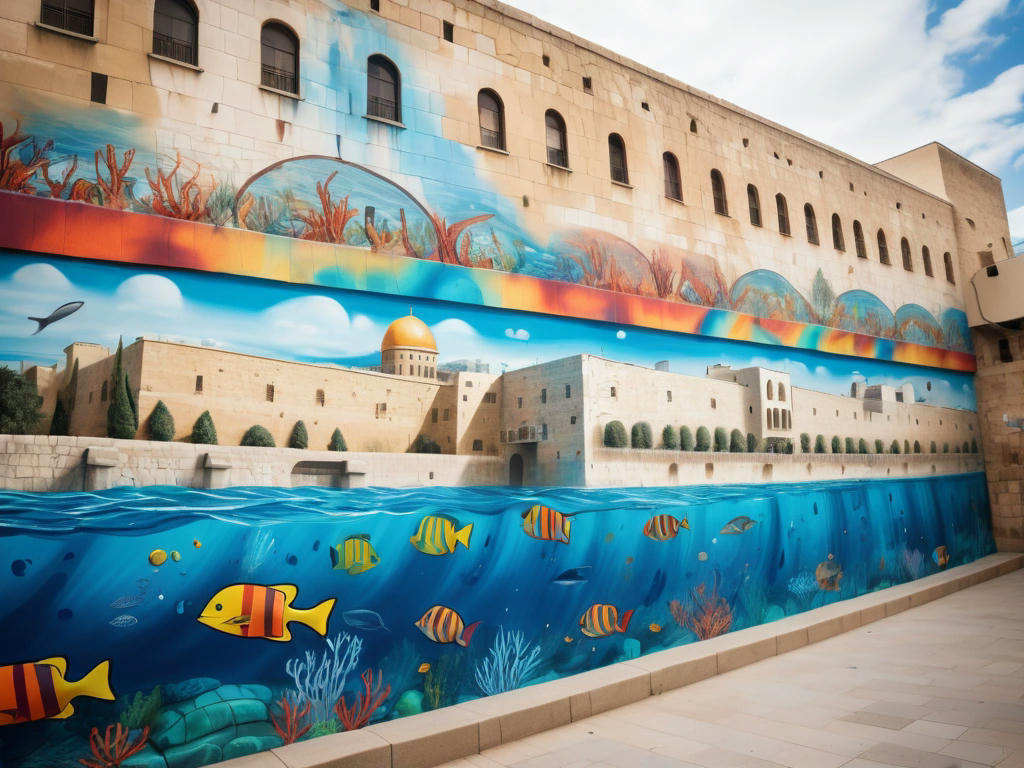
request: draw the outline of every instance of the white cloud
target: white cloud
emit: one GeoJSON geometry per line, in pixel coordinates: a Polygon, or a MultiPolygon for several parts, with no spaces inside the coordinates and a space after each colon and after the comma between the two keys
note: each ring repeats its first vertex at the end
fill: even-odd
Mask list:
{"type": "Polygon", "coordinates": [[[115,291],[121,309],[137,308],[160,314],[176,312],[182,309],[184,301],[179,289],[173,281],[163,276],[147,274],[133,276],[122,282],[115,291]]]}
{"type": "Polygon", "coordinates": [[[528,341],[530,338],[530,333],[524,329],[519,329],[507,328],[505,331],[505,336],[511,339],[521,341],[528,341]]]}
{"type": "Polygon", "coordinates": [[[461,319],[453,318],[449,318],[432,325],[431,329],[440,347],[442,343],[441,338],[460,337],[476,338],[479,334],[470,325],[461,319]]]}
{"type": "Polygon", "coordinates": [[[27,265],[16,270],[10,278],[13,283],[34,290],[42,290],[50,292],[69,292],[73,290],[73,286],[59,270],[50,264],[38,263],[27,265]]]}
{"type": "Polygon", "coordinates": [[[1015,243],[1024,239],[1024,205],[1008,212],[1009,227],[1012,239],[1015,243]]]}

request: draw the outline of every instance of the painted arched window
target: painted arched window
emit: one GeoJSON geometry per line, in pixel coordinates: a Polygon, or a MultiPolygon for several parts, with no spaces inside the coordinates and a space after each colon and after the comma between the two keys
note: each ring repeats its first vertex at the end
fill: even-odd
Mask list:
{"type": "Polygon", "coordinates": [[[778,224],[780,233],[786,235],[791,235],[788,213],[788,206],[785,197],[779,192],[775,197],[776,201],[778,224]]]}
{"type": "Polygon", "coordinates": [[[772,409],[767,407],[766,412],[766,424],[767,428],[772,429],[772,409]]]}
{"type": "Polygon", "coordinates": [[[840,218],[837,213],[833,213],[831,219],[832,235],[834,248],[839,251],[845,251],[845,245],[841,222],[840,218]]]}
{"type": "Polygon", "coordinates": [[[197,65],[197,41],[198,13],[188,0],[156,0],[154,8],[153,53],[162,56],[193,65],[197,65]]]}
{"type": "Polygon", "coordinates": [[[675,155],[670,152],[663,152],[663,159],[665,196],[673,200],[682,201],[681,182],[681,176],[678,161],[675,155]]]}
{"type": "Polygon", "coordinates": [[[88,36],[93,36],[94,22],[94,5],[93,0],[42,0],[40,14],[40,23],[88,36]]]}
{"type": "Polygon", "coordinates": [[[855,246],[856,254],[858,258],[866,259],[867,257],[865,241],[862,227],[859,221],[854,220],[853,227],[855,242],[855,246]]]}
{"type": "Polygon", "coordinates": [[[930,252],[927,246],[922,246],[922,258],[925,274],[930,277],[934,277],[930,254],[930,252]]]}
{"type": "Polygon", "coordinates": [[[478,109],[480,129],[480,140],[481,146],[502,150],[506,150],[505,139],[504,116],[503,104],[497,93],[489,89],[482,89],[478,95],[478,109]]]}
{"type": "Polygon", "coordinates": [[[263,25],[261,35],[261,59],[262,69],[261,82],[263,86],[290,93],[298,93],[299,59],[299,47],[298,38],[289,28],[277,22],[268,22],[263,25]]]}
{"type": "Polygon", "coordinates": [[[786,392],[784,383],[780,382],[778,386],[778,397],[779,401],[786,401],[786,392]]]}
{"type": "Polygon", "coordinates": [[[368,58],[367,81],[367,115],[397,122],[401,122],[401,91],[400,74],[396,66],[388,59],[381,55],[373,55],[368,58]]]}
{"type": "Polygon", "coordinates": [[[757,188],[752,184],[748,184],[747,189],[748,205],[749,209],[750,221],[753,226],[762,227],[762,222],[760,208],[759,194],[757,188]]]}
{"type": "Polygon", "coordinates": [[[711,180],[714,203],[715,212],[720,215],[727,216],[728,212],[726,192],[723,178],[721,173],[716,169],[712,169],[710,176],[711,180]]]}
{"type": "Polygon", "coordinates": [[[880,228],[877,233],[877,241],[880,263],[890,265],[891,263],[888,252],[884,231],[880,228]]]}
{"type": "Polygon", "coordinates": [[[813,208],[810,203],[805,203],[804,209],[807,238],[809,243],[819,245],[819,239],[815,216],[813,208]]]}
{"type": "Polygon", "coordinates": [[[628,172],[625,146],[622,138],[619,134],[613,133],[608,138],[609,157],[610,169],[610,176],[613,181],[623,184],[628,184],[628,172]]]}
{"type": "Polygon", "coordinates": [[[955,279],[951,254],[946,251],[943,255],[946,277],[947,281],[952,284],[955,284],[955,279]]]}
{"type": "Polygon", "coordinates": [[[905,237],[901,239],[901,251],[903,266],[906,271],[913,271],[912,257],[908,240],[905,237]]]}
{"type": "Polygon", "coordinates": [[[771,380],[766,381],[766,395],[768,400],[773,400],[773,384],[771,380]]]}
{"type": "Polygon", "coordinates": [[[556,110],[548,110],[545,114],[545,129],[547,153],[547,160],[549,164],[567,168],[568,164],[566,128],[564,120],[556,110]]]}

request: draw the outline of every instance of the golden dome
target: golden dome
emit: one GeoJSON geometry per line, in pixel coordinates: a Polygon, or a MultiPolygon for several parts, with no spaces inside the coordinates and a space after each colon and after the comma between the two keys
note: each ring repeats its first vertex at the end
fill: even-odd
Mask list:
{"type": "Polygon", "coordinates": [[[434,353],[438,352],[435,340],[428,326],[421,320],[410,314],[400,318],[391,323],[384,334],[381,346],[382,351],[397,348],[412,348],[430,351],[434,353]]]}

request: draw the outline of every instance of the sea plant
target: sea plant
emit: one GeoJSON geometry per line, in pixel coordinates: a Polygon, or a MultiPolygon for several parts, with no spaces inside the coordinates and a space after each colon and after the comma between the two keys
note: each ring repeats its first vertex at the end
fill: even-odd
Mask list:
{"type": "Polygon", "coordinates": [[[104,207],[124,210],[130,206],[129,191],[129,186],[124,182],[135,154],[135,149],[126,150],[123,154],[122,163],[118,164],[115,147],[111,144],[107,144],[104,162],[108,171],[109,181],[104,179],[100,172],[101,150],[95,150],[94,161],[96,171],[97,185],[100,191],[102,203],[104,207]]]}
{"type": "Polygon", "coordinates": [[[162,705],[162,695],[160,686],[158,684],[148,695],[139,690],[135,695],[131,703],[122,713],[120,717],[120,723],[129,731],[136,730],[145,726],[152,725],[154,720],[162,705]]]}
{"type": "Polygon", "coordinates": [[[921,552],[917,549],[909,550],[904,548],[902,552],[902,567],[905,575],[908,580],[916,580],[924,574],[925,560],[921,552]]]}
{"type": "Polygon", "coordinates": [[[50,161],[44,161],[41,167],[43,175],[44,181],[49,189],[51,198],[62,198],[65,190],[67,186],[78,166],[78,156],[73,154],[71,164],[65,168],[59,181],[54,181],[50,178],[49,173],[50,161]]]}
{"type": "Polygon", "coordinates": [[[347,705],[343,694],[334,705],[334,711],[346,731],[351,731],[364,727],[369,721],[373,714],[390,694],[391,685],[383,686],[383,679],[379,669],[377,674],[378,680],[375,688],[373,684],[373,672],[370,668],[360,675],[365,687],[365,693],[356,693],[351,710],[347,705]]]}
{"type": "Polygon", "coordinates": [[[677,600],[670,601],[669,608],[672,616],[680,626],[693,632],[699,640],[705,640],[728,632],[733,621],[732,611],[726,599],[719,594],[720,576],[716,570],[714,585],[709,594],[706,589],[706,584],[702,583],[690,591],[688,600],[686,605],[677,600]]]}
{"type": "Polygon", "coordinates": [[[672,268],[670,258],[660,250],[652,253],[650,267],[655,290],[658,298],[664,299],[671,296],[676,275],[676,273],[672,268]]]}
{"type": "Polygon", "coordinates": [[[16,121],[14,132],[5,136],[4,125],[0,121],[0,189],[35,194],[35,187],[30,183],[33,176],[48,163],[46,155],[55,145],[51,139],[40,147],[33,139],[31,159],[26,163],[14,156],[15,148],[30,138],[20,132],[20,121],[16,121]]]}
{"type": "Polygon", "coordinates": [[[338,171],[333,171],[324,182],[317,181],[316,188],[321,207],[321,213],[313,210],[296,215],[299,220],[306,224],[306,229],[300,234],[301,239],[338,244],[346,243],[344,232],[346,224],[359,213],[357,208],[348,208],[349,198],[348,194],[339,202],[335,203],[328,188],[338,171]]]}
{"type": "Polygon", "coordinates": [[[482,214],[448,225],[445,219],[431,213],[430,218],[434,226],[438,240],[437,256],[442,263],[455,264],[462,266],[478,266],[490,268],[494,265],[491,259],[480,260],[476,265],[470,258],[471,242],[469,237],[464,238],[460,247],[459,242],[460,237],[464,231],[474,224],[482,222],[492,218],[494,214],[482,214]]]}
{"type": "Polygon", "coordinates": [[[107,726],[102,740],[97,728],[93,727],[90,732],[89,737],[90,748],[94,758],[79,758],[79,762],[88,768],[119,768],[123,762],[143,749],[147,742],[150,729],[148,725],[144,727],[135,741],[129,743],[128,739],[131,731],[119,723],[107,726]]]}
{"type": "Polygon", "coordinates": [[[319,659],[313,651],[306,650],[304,658],[291,659],[286,662],[285,671],[295,681],[295,693],[292,699],[292,705],[304,707],[307,702],[311,705],[313,722],[318,723],[331,719],[333,705],[341,698],[347,676],[357,665],[363,644],[361,639],[346,632],[326,639],[327,648],[319,659]]]}
{"type": "Polygon", "coordinates": [[[498,633],[486,659],[475,667],[475,678],[478,688],[486,695],[493,695],[519,688],[535,671],[540,662],[541,647],[537,644],[530,649],[524,633],[517,631],[505,633],[503,627],[499,627],[498,633]]]}
{"type": "Polygon", "coordinates": [[[432,710],[456,703],[458,698],[458,684],[462,677],[463,655],[447,654],[440,657],[425,674],[423,682],[424,694],[424,701],[432,710]]]}
{"type": "Polygon", "coordinates": [[[271,712],[272,725],[285,745],[294,743],[311,729],[312,723],[302,724],[311,711],[311,703],[307,700],[304,706],[300,707],[292,705],[287,696],[283,696],[277,703],[282,713],[281,721],[271,712]]]}
{"type": "Polygon", "coordinates": [[[141,201],[151,207],[155,213],[172,218],[190,221],[196,221],[210,217],[207,203],[210,193],[202,189],[197,182],[202,167],[197,162],[195,172],[184,183],[178,179],[177,174],[182,164],[181,155],[178,151],[174,167],[165,175],[159,166],[156,171],[156,178],[151,177],[149,167],[143,171],[153,195],[141,201]]]}
{"type": "Polygon", "coordinates": [[[813,600],[819,589],[818,583],[813,573],[804,571],[789,579],[787,583],[787,589],[795,598],[801,610],[805,611],[810,609],[813,600]]]}

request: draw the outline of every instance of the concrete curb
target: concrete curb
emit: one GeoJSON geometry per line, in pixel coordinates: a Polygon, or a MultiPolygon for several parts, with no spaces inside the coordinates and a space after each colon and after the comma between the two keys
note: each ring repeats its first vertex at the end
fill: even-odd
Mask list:
{"type": "Polygon", "coordinates": [[[554,728],[832,637],[1024,567],[1024,554],[998,553],[968,564],[905,584],[839,602],[769,623],[560,679],[426,713],[372,725],[358,731],[331,735],[216,764],[222,768],[428,768],[554,728]]]}

